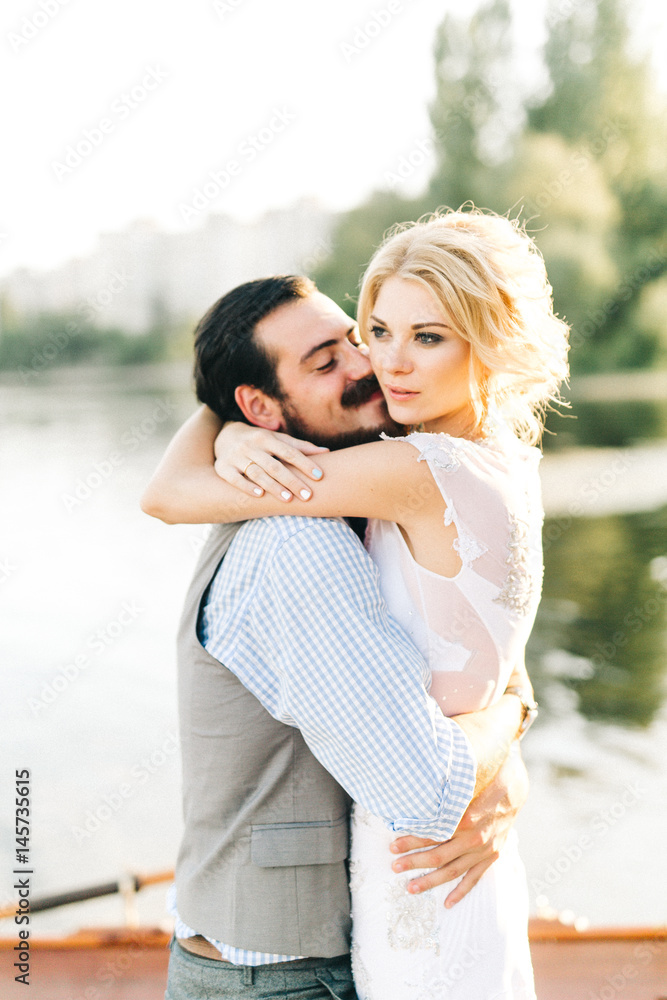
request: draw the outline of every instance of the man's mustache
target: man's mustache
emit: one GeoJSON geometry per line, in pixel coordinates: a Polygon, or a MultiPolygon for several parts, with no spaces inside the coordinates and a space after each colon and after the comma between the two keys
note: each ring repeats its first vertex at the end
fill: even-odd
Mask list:
{"type": "Polygon", "coordinates": [[[356,408],[367,402],[379,389],[379,385],[376,376],[372,375],[348,385],[341,396],[341,403],[344,408],[356,408]]]}

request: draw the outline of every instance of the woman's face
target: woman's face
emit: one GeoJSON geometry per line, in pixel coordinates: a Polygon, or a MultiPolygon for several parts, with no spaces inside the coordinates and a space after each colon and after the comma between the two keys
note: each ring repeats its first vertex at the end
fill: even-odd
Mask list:
{"type": "Polygon", "coordinates": [[[475,417],[469,386],[470,346],[453,328],[447,315],[430,290],[415,280],[393,276],[385,280],[381,287],[371,314],[370,327],[367,333],[371,362],[387,402],[390,415],[397,422],[406,425],[423,423],[425,430],[462,435],[474,427],[475,417]]]}

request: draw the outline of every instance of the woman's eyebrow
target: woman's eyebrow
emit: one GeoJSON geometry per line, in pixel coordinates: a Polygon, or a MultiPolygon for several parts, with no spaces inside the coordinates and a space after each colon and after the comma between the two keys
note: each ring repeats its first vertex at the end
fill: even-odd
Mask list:
{"type": "MultiPolygon", "coordinates": [[[[446,329],[453,329],[447,324],[436,321],[426,321],[428,322],[416,323],[411,326],[411,329],[418,330],[427,327],[440,327],[446,329]]],[[[375,321],[386,328],[387,324],[381,319],[374,314],[371,314],[370,319],[375,321]]]]}
{"type": "Polygon", "coordinates": [[[417,323],[412,325],[412,329],[420,329],[426,327],[434,327],[432,326],[440,327],[446,329],[451,329],[451,327],[447,324],[435,321],[428,321],[430,322],[417,323]]]}

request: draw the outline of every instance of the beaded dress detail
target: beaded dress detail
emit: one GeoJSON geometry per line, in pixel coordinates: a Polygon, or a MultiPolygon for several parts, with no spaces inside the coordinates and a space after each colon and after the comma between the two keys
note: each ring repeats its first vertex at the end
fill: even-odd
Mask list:
{"type": "MultiPolygon", "coordinates": [[[[430,674],[430,692],[447,716],[485,708],[502,695],[515,664],[521,661],[539,602],[542,576],[541,531],[543,517],[538,470],[540,452],[520,442],[501,424],[492,436],[480,442],[418,431],[400,439],[414,445],[420,462],[426,461],[445,502],[444,524],[457,527],[454,545],[462,564],[455,577],[443,577],[417,564],[397,524],[383,521],[370,521],[365,545],[379,569],[381,589],[391,613],[409,634],[426,660],[430,674]]],[[[383,820],[355,804],[352,823],[353,964],[359,1000],[535,1000],[527,933],[528,897],[525,874],[513,831],[497,860],[461,902],[446,911],[444,901],[456,882],[414,896],[404,886],[419,873],[393,874],[388,846],[395,837],[383,820]]]]}

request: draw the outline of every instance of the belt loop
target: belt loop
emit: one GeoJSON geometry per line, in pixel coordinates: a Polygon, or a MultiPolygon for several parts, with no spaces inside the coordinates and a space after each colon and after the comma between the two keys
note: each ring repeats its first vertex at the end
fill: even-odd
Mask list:
{"type": "Polygon", "coordinates": [[[244,985],[254,985],[254,971],[253,967],[249,966],[244,966],[244,985]]]}

